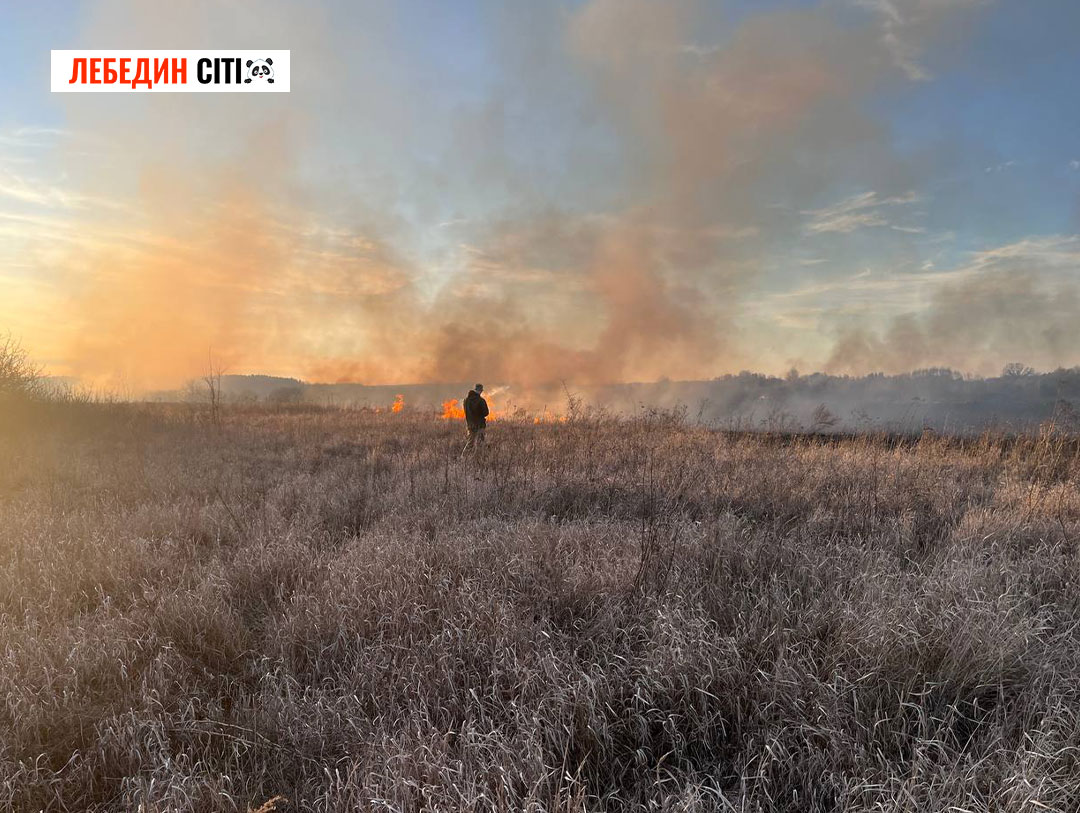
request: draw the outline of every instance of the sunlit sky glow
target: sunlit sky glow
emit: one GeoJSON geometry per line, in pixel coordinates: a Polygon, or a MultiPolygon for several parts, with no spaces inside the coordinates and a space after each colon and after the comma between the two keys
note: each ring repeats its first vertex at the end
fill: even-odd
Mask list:
{"type": "Polygon", "coordinates": [[[0,4],[0,330],[11,330],[53,372],[135,390],[172,386],[201,371],[210,350],[231,370],[388,384],[430,380],[630,380],[707,377],[746,368],[781,374],[790,367],[858,373],[943,365],[989,375],[1011,360],[1046,368],[1079,364],[1080,125],[1074,78],[1080,74],[1080,4],[1067,0],[825,0],[818,2],[587,0],[580,2],[191,2],[173,4],[111,1],[0,4]],[[49,94],[50,48],[289,48],[294,68],[290,95],[49,94]]]}

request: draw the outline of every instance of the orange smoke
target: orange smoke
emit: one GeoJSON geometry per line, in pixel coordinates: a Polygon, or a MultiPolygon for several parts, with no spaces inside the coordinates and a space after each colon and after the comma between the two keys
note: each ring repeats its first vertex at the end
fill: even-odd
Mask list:
{"type": "Polygon", "coordinates": [[[404,397],[401,393],[395,396],[395,400],[390,410],[394,413],[399,413],[403,410],[404,406],[404,397]]]}

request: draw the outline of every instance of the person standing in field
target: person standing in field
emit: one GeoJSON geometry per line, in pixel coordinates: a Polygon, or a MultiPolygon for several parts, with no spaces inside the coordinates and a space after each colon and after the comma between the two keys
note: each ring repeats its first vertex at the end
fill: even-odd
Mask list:
{"type": "Polygon", "coordinates": [[[462,451],[462,456],[471,449],[477,449],[484,441],[486,426],[486,419],[489,414],[489,410],[486,400],[482,397],[483,385],[478,383],[467,395],[463,403],[468,439],[462,451]]]}

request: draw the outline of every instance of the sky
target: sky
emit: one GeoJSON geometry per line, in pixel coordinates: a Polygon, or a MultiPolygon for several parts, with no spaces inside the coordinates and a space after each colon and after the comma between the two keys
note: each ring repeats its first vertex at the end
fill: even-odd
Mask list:
{"type": "Polygon", "coordinates": [[[989,376],[1015,360],[1043,369],[1080,364],[1080,142],[1078,25],[1080,5],[1070,0],[631,0],[402,2],[76,2],[2,3],[0,14],[0,332],[10,332],[52,373],[132,392],[175,386],[215,363],[229,371],[380,384],[476,380],[533,383],[708,378],[738,370],[861,373],[943,366],[989,376]],[[49,51],[55,48],[291,49],[290,94],[50,94],[49,51]]]}

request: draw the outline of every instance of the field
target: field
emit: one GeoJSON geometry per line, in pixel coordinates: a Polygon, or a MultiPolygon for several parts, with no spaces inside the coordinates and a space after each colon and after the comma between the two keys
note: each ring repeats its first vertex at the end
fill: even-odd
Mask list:
{"type": "Polygon", "coordinates": [[[1051,432],[1025,439],[737,434],[692,425],[675,412],[628,418],[581,414],[566,423],[495,422],[482,456],[461,461],[462,427],[430,415],[300,407],[206,409],[86,404],[30,426],[0,425],[0,810],[246,811],[257,808],[317,811],[1073,811],[1080,805],[1080,460],[1075,442],[1051,432]]]}

